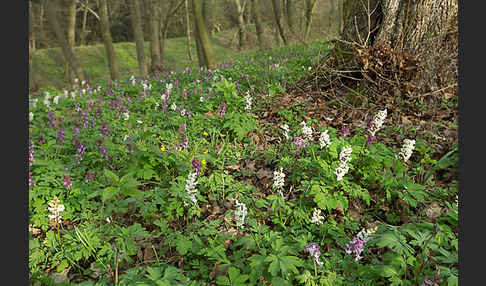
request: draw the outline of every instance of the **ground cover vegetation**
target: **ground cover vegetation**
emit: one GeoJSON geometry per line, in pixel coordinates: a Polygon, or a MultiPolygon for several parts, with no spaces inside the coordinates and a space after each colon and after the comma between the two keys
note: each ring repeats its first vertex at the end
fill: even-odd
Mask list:
{"type": "Polygon", "coordinates": [[[45,88],[29,95],[29,275],[32,285],[458,285],[458,246],[457,133],[457,97],[444,98],[431,104],[399,94],[385,100],[367,100],[359,86],[337,95],[297,92],[295,87],[314,76],[337,43],[317,41],[307,46],[289,46],[222,64],[213,70],[189,68],[156,76],[134,77],[95,85],[79,80],[65,89],[45,88]]]}

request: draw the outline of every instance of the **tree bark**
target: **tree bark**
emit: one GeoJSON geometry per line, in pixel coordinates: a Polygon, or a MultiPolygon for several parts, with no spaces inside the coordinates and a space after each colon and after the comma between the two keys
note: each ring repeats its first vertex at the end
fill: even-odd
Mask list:
{"type": "Polygon", "coordinates": [[[306,22],[305,23],[304,39],[305,41],[308,37],[310,33],[311,28],[313,11],[317,0],[306,0],[305,15],[306,22]]]}
{"type": "Polygon", "coordinates": [[[58,18],[58,12],[59,0],[43,0],[46,6],[48,21],[51,27],[54,31],[61,47],[65,60],[73,71],[77,78],[84,81],[85,77],[81,71],[75,58],[74,53],[70,46],[68,42],[65,34],[62,30],[58,18]]]}
{"type": "Polygon", "coordinates": [[[244,11],[244,7],[242,7],[240,0],[235,0],[238,16],[238,34],[239,38],[238,49],[240,52],[242,48],[244,44],[244,42],[245,26],[243,16],[244,11]]]}
{"type": "Polygon", "coordinates": [[[66,4],[67,6],[68,13],[67,20],[67,40],[71,49],[74,49],[75,45],[75,38],[76,18],[76,4],[75,0],[67,0],[66,4]]]}
{"type": "Polygon", "coordinates": [[[202,57],[199,58],[200,64],[203,63],[203,67],[204,66],[209,69],[213,69],[215,64],[214,59],[212,48],[209,39],[208,33],[206,28],[204,19],[202,15],[202,11],[201,0],[193,0],[192,5],[193,3],[193,10],[195,25],[195,30],[197,31],[196,35],[198,38],[200,44],[202,57]]]}
{"type": "Polygon", "coordinates": [[[29,54],[35,52],[36,46],[36,37],[34,25],[35,19],[35,14],[33,8],[32,2],[30,0],[29,3],[29,54]]]}
{"type": "Polygon", "coordinates": [[[158,25],[157,20],[160,16],[161,10],[160,12],[159,0],[150,0],[150,17],[149,21],[150,25],[150,39],[151,61],[151,73],[158,73],[162,72],[162,65],[160,53],[159,29],[160,26],[158,25]]]}
{"type": "Polygon", "coordinates": [[[258,0],[251,0],[251,2],[252,16],[255,23],[256,31],[257,36],[260,50],[264,49],[263,30],[262,25],[260,21],[260,18],[258,12],[258,8],[257,6],[258,0]]]}
{"type": "Polygon", "coordinates": [[[147,66],[144,45],[144,40],[142,26],[141,12],[140,10],[139,1],[135,0],[130,0],[130,10],[132,26],[136,45],[136,50],[138,62],[139,71],[139,75],[143,77],[148,74],[148,70],[147,66]]]}
{"type": "MultiPolygon", "coordinates": [[[[86,44],[86,37],[87,35],[86,24],[88,12],[88,10],[87,8],[89,0],[86,0],[85,5],[83,12],[82,26],[82,30],[80,36],[80,45],[83,46],[86,44]]],[[[100,16],[101,18],[101,15],[100,16]]]]}
{"type": "Polygon", "coordinates": [[[110,31],[110,27],[108,15],[107,8],[106,0],[98,0],[99,2],[100,25],[103,39],[104,41],[104,45],[107,56],[109,66],[110,74],[112,80],[118,80],[119,76],[118,68],[115,55],[115,52],[110,31]]]}
{"type": "Polygon", "coordinates": [[[387,0],[369,0],[369,7],[363,7],[363,1],[357,0],[344,0],[343,18],[344,24],[342,36],[345,40],[355,42],[363,46],[377,47],[387,45],[391,47],[395,52],[406,53],[416,60],[419,65],[415,80],[432,90],[451,85],[457,84],[457,58],[458,0],[443,0],[439,1],[433,0],[411,1],[387,0]],[[367,11],[374,11],[368,14],[367,11]]]}
{"type": "Polygon", "coordinates": [[[293,31],[294,27],[294,20],[293,1],[291,0],[287,0],[286,5],[286,9],[287,23],[290,30],[293,31]]]}
{"type": "Polygon", "coordinates": [[[170,0],[170,4],[168,9],[167,10],[165,17],[161,17],[163,16],[161,3],[159,3],[159,7],[161,8],[159,18],[159,26],[160,34],[159,32],[160,54],[160,60],[163,67],[164,58],[165,46],[165,40],[167,37],[168,29],[171,21],[174,17],[175,13],[179,10],[186,1],[187,0],[182,0],[174,7],[173,8],[175,2],[170,0]]]}
{"type": "Polygon", "coordinates": [[[282,39],[284,43],[284,45],[287,45],[288,44],[287,39],[285,35],[284,28],[282,22],[281,9],[280,4],[280,0],[272,0],[272,4],[273,8],[274,16],[280,36],[282,39]]]}
{"type": "MultiPolygon", "coordinates": [[[[185,4],[186,24],[186,29],[187,47],[188,57],[191,62],[193,61],[193,59],[191,49],[190,30],[190,22],[189,9],[188,0],[185,0],[185,4]]],[[[196,39],[196,47],[198,55],[199,57],[200,50],[198,45],[197,38],[196,39]]]]}

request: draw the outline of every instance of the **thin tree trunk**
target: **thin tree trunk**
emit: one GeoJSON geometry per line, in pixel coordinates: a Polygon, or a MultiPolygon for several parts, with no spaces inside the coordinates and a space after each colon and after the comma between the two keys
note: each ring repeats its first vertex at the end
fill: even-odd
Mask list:
{"type": "Polygon", "coordinates": [[[44,3],[46,6],[48,21],[51,27],[55,32],[57,38],[61,47],[65,60],[73,71],[77,78],[81,80],[85,79],[84,75],[79,68],[73,52],[67,40],[66,36],[62,30],[58,18],[58,8],[59,4],[58,1],[52,0],[44,0],[44,3]]]}
{"type": "Polygon", "coordinates": [[[86,24],[88,12],[88,10],[87,8],[89,0],[86,0],[85,5],[83,12],[82,26],[82,30],[80,36],[80,45],[83,46],[86,44],[86,39],[87,33],[86,28],[86,24]]]}
{"type": "MultiPolygon", "coordinates": [[[[185,5],[186,23],[186,29],[187,47],[188,57],[191,62],[193,61],[193,59],[191,49],[190,30],[190,22],[189,9],[188,0],[185,0],[185,5]]],[[[197,48],[198,54],[199,56],[199,48],[197,48]]],[[[197,42],[196,43],[196,47],[198,47],[197,42]]]]}
{"type": "Polygon", "coordinates": [[[135,0],[130,0],[130,10],[132,26],[133,29],[136,46],[137,60],[138,58],[139,76],[146,76],[148,73],[144,45],[144,40],[143,36],[142,23],[139,1],[135,0]]]}
{"type": "Polygon", "coordinates": [[[116,60],[114,48],[110,31],[110,27],[106,0],[98,0],[99,2],[100,26],[102,31],[102,35],[104,42],[105,50],[107,55],[110,73],[111,79],[116,81],[119,77],[118,67],[116,60]]]}
{"type": "MultiPolygon", "coordinates": [[[[68,43],[72,51],[73,50],[74,52],[75,44],[75,39],[76,17],[76,4],[75,0],[66,0],[65,4],[68,12],[67,19],[67,24],[66,28],[67,38],[68,43]]],[[[68,69],[69,75],[72,81],[74,78],[74,72],[70,69],[68,69]]]]}
{"type": "Polygon", "coordinates": [[[245,30],[243,15],[244,11],[244,6],[243,8],[239,0],[235,0],[238,16],[238,27],[239,27],[238,31],[239,41],[238,46],[238,50],[241,50],[243,46],[244,42],[244,38],[245,30]]]}
{"type": "Polygon", "coordinates": [[[306,22],[304,34],[304,39],[305,41],[308,37],[310,33],[311,28],[313,11],[317,0],[306,0],[306,10],[305,14],[306,22]]]}
{"type": "Polygon", "coordinates": [[[274,13],[275,20],[277,25],[278,31],[284,43],[284,45],[287,45],[288,43],[287,39],[284,32],[284,28],[282,24],[282,18],[281,13],[280,0],[272,0],[272,4],[274,13]]]}
{"type": "Polygon", "coordinates": [[[287,23],[290,30],[293,31],[294,27],[294,12],[293,1],[291,0],[287,0],[286,5],[286,9],[287,23]]]}
{"type": "Polygon", "coordinates": [[[41,1],[39,4],[39,46],[41,46],[41,43],[44,44],[45,38],[44,19],[44,1],[41,1]]]}
{"type": "Polygon", "coordinates": [[[152,73],[158,73],[162,71],[162,66],[160,54],[159,30],[159,26],[157,20],[160,14],[160,8],[158,0],[150,0],[150,11],[151,13],[149,21],[150,23],[150,39],[151,61],[151,69],[152,73]]]}
{"type": "Polygon", "coordinates": [[[35,16],[32,3],[33,2],[29,1],[29,52],[31,53],[35,52],[36,46],[36,37],[34,25],[35,21],[35,16]]]}
{"type": "Polygon", "coordinates": [[[261,51],[264,47],[263,32],[262,24],[261,24],[258,12],[257,1],[259,0],[251,0],[252,16],[254,20],[256,29],[257,39],[258,37],[259,47],[261,51]]]}
{"type": "MultiPolygon", "coordinates": [[[[165,45],[165,40],[167,37],[168,29],[170,25],[171,20],[173,19],[175,14],[182,6],[185,2],[187,0],[181,0],[174,8],[173,5],[174,1],[171,1],[168,9],[164,18],[162,18],[163,13],[161,9],[159,20],[159,25],[160,31],[159,35],[160,39],[160,59],[162,66],[164,61],[165,45]]],[[[162,9],[162,6],[160,2],[158,6],[162,9]]]]}
{"type": "Polygon", "coordinates": [[[192,5],[193,3],[193,11],[195,24],[195,28],[197,36],[199,40],[200,45],[202,54],[202,58],[199,58],[199,61],[203,63],[206,68],[210,69],[214,69],[214,58],[212,48],[209,40],[208,33],[206,28],[204,19],[202,15],[202,11],[201,0],[193,0],[192,5]]]}

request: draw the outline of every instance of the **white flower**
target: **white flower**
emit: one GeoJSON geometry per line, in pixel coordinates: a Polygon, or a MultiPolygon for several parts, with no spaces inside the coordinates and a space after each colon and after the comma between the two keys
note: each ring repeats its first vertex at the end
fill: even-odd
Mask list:
{"type": "Polygon", "coordinates": [[[185,116],[186,112],[185,108],[184,110],[183,108],[180,112],[181,117],[182,116],[185,116]]]}
{"type": "Polygon", "coordinates": [[[321,216],[321,210],[317,208],[314,208],[312,218],[312,223],[314,223],[318,225],[321,225],[323,222],[325,218],[324,216],[321,216]]]}
{"type": "Polygon", "coordinates": [[[129,112],[128,111],[121,114],[125,117],[124,118],[125,121],[129,120],[129,112]]]}
{"type": "Polygon", "coordinates": [[[351,156],[352,151],[352,147],[350,146],[345,146],[341,151],[339,155],[339,158],[341,162],[345,162],[346,163],[350,161],[351,159],[350,154],[351,156]]]}
{"type": "Polygon", "coordinates": [[[373,121],[369,130],[370,134],[373,136],[375,136],[375,134],[382,126],[386,117],[387,117],[387,109],[385,109],[383,110],[378,112],[375,117],[373,121]]]}
{"type": "Polygon", "coordinates": [[[59,101],[60,96],[57,96],[53,98],[54,105],[55,103],[57,105],[59,101]]]}
{"type": "Polygon", "coordinates": [[[170,93],[173,88],[173,84],[172,83],[168,83],[167,85],[166,83],[166,87],[167,93],[170,93]]]}
{"type": "Polygon", "coordinates": [[[234,212],[237,227],[239,227],[243,226],[247,212],[247,208],[245,204],[243,203],[239,203],[237,199],[235,203],[237,208],[236,207],[235,214],[234,212]]]}
{"type": "Polygon", "coordinates": [[[204,101],[204,97],[202,96],[200,96],[199,101],[202,102],[204,101]]]}
{"type": "Polygon", "coordinates": [[[283,124],[281,127],[284,131],[284,135],[287,140],[289,140],[290,136],[289,138],[289,126],[287,124],[283,124]]]}
{"type": "Polygon", "coordinates": [[[81,83],[81,86],[84,86],[86,82],[84,79],[81,83]]]}
{"type": "Polygon", "coordinates": [[[74,91],[70,91],[72,92],[70,93],[72,98],[74,99],[76,97],[76,93],[74,91]]]}
{"type": "Polygon", "coordinates": [[[407,162],[411,156],[413,151],[414,147],[416,141],[412,139],[405,139],[402,147],[399,154],[405,162],[407,162]]]}
{"type": "Polygon", "coordinates": [[[177,106],[174,101],[171,106],[170,105],[171,110],[175,111],[177,108],[177,106]]]}
{"type": "Polygon", "coordinates": [[[377,231],[377,227],[373,227],[375,228],[367,229],[363,228],[357,235],[357,237],[364,241],[365,244],[370,239],[371,235],[372,235],[377,231]]]}
{"type": "Polygon", "coordinates": [[[349,170],[349,166],[345,163],[341,162],[340,166],[335,170],[335,173],[337,177],[337,181],[340,181],[349,170]]]}
{"type": "Polygon", "coordinates": [[[273,184],[273,188],[280,189],[284,186],[284,182],[285,175],[282,168],[279,169],[281,170],[275,170],[274,172],[274,176],[273,180],[274,180],[273,184]]]}
{"type": "Polygon", "coordinates": [[[319,143],[321,148],[329,147],[331,143],[330,138],[330,136],[328,134],[328,130],[324,130],[326,131],[321,132],[319,140],[319,143]]]}
{"type": "Polygon", "coordinates": [[[64,94],[64,98],[65,96],[67,98],[69,94],[70,93],[66,90],[63,90],[64,94]]]}
{"type": "Polygon", "coordinates": [[[47,105],[45,106],[50,107],[50,96],[48,92],[45,92],[45,97],[43,101],[44,105],[47,105]]]}
{"type": "Polygon", "coordinates": [[[125,141],[129,139],[131,137],[129,135],[125,135],[123,139],[123,141],[125,141]]]}
{"type": "Polygon", "coordinates": [[[164,101],[166,100],[167,96],[166,94],[162,94],[161,96],[161,100],[164,101]]]}
{"type": "Polygon", "coordinates": [[[252,98],[248,90],[245,97],[246,103],[245,110],[250,110],[251,108],[252,102],[252,98]]]}
{"type": "Polygon", "coordinates": [[[74,81],[76,84],[78,83],[79,79],[77,78],[75,78],[74,81]]]}
{"type": "Polygon", "coordinates": [[[139,124],[142,124],[144,122],[140,120],[135,121],[139,124]]]}
{"type": "Polygon", "coordinates": [[[306,125],[306,124],[304,121],[299,124],[303,126],[302,129],[302,131],[304,135],[304,140],[306,144],[311,141],[312,141],[312,136],[313,132],[312,127],[306,125]]]}
{"type": "Polygon", "coordinates": [[[195,205],[197,204],[197,200],[196,196],[197,190],[196,186],[197,182],[197,173],[195,172],[193,172],[189,174],[187,179],[185,188],[186,192],[188,195],[189,199],[195,205]]]}
{"type": "Polygon", "coordinates": [[[82,94],[86,94],[86,89],[83,89],[81,90],[82,94]]]}
{"type": "Polygon", "coordinates": [[[61,223],[61,218],[63,217],[59,214],[65,210],[65,209],[64,205],[58,203],[60,202],[58,198],[55,196],[53,200],[49,201],[48,206],[49,204],[48,211],[49,211],[53,214],[49,215],[48,214],[49,219],[54,219],[57,224],[61,223]]]}
{"type": "Polygon", "coordinates": [[[29,121],[32,121],[34,117],[34,113],[33,112],[29,112],[29,121]]]}

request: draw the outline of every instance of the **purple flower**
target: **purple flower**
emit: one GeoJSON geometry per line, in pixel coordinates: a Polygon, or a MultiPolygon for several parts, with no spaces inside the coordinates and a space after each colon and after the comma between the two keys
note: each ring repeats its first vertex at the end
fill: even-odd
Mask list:
{"type": "Polygon", "coordinates": [[[48,125],[49,127],[53,127],[55,123],[54,113],[51,111],[49,112],[48,113],[48,117],[49,121],[48,125]]]}
{"type": "Polygon", "coordinates": [[[181,144],[180,149],[181,149],[183,150],[188,148],[188,141],[186,136],[181,144]]]}
{"type": "Polygon", "coordinates": [[[29,187],[33,186],[35,187],[36,185],[34,181],[33,182],[32,172],[29,172],[29,187]]]}
{"type": "Polygon", "coordinates": [[[345,245],[347,246],[346,253],[348,254],[352,254],[356,255],[355,260],[356,261],[360,260],[362,258],[360,255],[364,248],[365,241],[361,239],[357,236],[355,236],[350,242],[345,245]]]}
{"type": "Polygon", "coordinates": [[[77,152],[76,156],[78,164],[83,160],[84,155],[86,151],[86,146],[78,141],[76,142],[77,148],[77,152]]]}
{"type": "Polygon", "coordinates": [[[343,137],[345,137],[350,134],[350,128],[348,127],[344,127],[339,131],[339,135],[343,137]]]}
{"type": "Polygon", "coordinates": [[[64,174],[64,178],[62,180],[63,185],[67,187],[69,189],[73,188],[72,187],[72,184],[68,176],[66,175],[68,174],[64,174]]]}
{"type": "Polygon", "coordinates": [[[109,158],[108,153],[106,148],[103,144],[103,138],[97,141],[97,148],[102,152],[102,156],[100,157],[107,159],[105,160],[109,160],[109,158]]]}
{"type": "Polygon", "coordinates": [[[88,171],[85,179],[85,183],[89,183],[92,180],[96,178],[97,174],[97,172],[90,172],[88,171]]]}
{"type": "Polygon", "coordinates": [[[76,124],[74,128],[73,136],[77,136],[80,132],[80,128],[78,124],[76,124]]]}
{"type": "Polygon", "coordinates": [[[96,117],[93,117],[92,121],[91,122],[91,128],[94,128],[95,125],[97,120],[96,117]]]}
{"type": "Polygon", "coordinates": [[[47,142],[46,141],[44,137],[43,136],[39,136],[38,139],[39,142],[43,144],[47,142]]]}
{"type": "Polygon", "coordinates": [[[368,147],[371,146],[372,143],[376,141],[376,136],[370,135],[369,135],[367,140],[366,143],[368,147]]]}
{"type": "Polygon", "coordinates": [[[305,144],[303,138],[300,136],[296,136],[298,137],[295,137],[293,145],[298,149],[302,147],[305,147],[305,144]]]}
{"type": "Polygon", "coordinates": [[[186,113],[189,120],[191,116],[191,113],[189,109],[188,110],[187,108],[186,113]]]}
{"type": "Polygon", "coordinates": [[[316,263],[321,267],[323,266],[323,263],[320,259],[321,252],[320,251],[320,246],[316,243],[310,243],[309,245],[305,247],[305,251],[309,253],[313,258],[316,263]]]}
{"type": "Polygon", "coordinates": [[[75,106],[74,110],[79,113],[81,110],[80,105],[78,101],[75,102],[75,106]]]}
{"type": "Polygon", "coordinates": [[[88,128],[89,118],[88,119],[88,114],[86,112],[82,112],[83,120],[83,128],[88,128]]]}
{"type": "Polygon", "coordinates": [[[199,177],[200,175],[200,171],[202,166],[197,157],[195,157],[192,162],[192,166],[195,170],[196,172],[196,176],[199,177]]]}
{"type": "Polygon", "coordinates": [[[97,107],[96,115],[99,119],[100,118],[102,114],[102,110],[100,106],[97,107]]]}
{"type": "Polygon", "coordinates": [[[61,128],[57,131],[57,135],[56,139],[58,144],[62,144],[62,143],[64,140],[65,132],[63,128],[61,128]]]}
{"type": "Polygon", "coordinates": [[[110,131],[107,123],[105,122],[104,122],[101,127],[101,135],[104,136],[110,136],[110,131]]]}
{"type": "Polygon", "coordinates": [[[29,153],[28,166],[31,167],[34,161],[34,147],[33,149],[34,142],[31,140],[29,144],[29,153]]]}
{"type": "Polygon", "coordinates": [[[220,109],[220,118],[223,118],[225,116],[226,110],[226,106],[225,102],[221,102],[220,109]]]}

